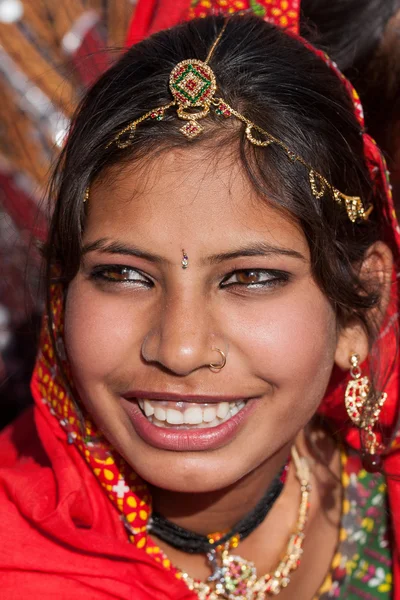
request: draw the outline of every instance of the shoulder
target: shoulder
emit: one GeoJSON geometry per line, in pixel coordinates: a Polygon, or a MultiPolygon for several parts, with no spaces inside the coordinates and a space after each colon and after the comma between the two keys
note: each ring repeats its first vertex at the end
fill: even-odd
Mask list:
{"type": "MultiPolygon", "coordinates": [[[[111,570],[107,561],[88,557],[87,552],[96,551],[95,543],[91,543],[90,515],[86,516],[84,506],[90,514],[90,502],[84,480],[79,474],[68,450],[51,427],[51,420],[45,421],[41,412],[36,409],[28,410],[0,434],[0,574],[1,599],[14,600],[27,597],[37,600],[46,600],[52,598],[85,600],[89,597],[98,600],[105,600],[111,596],[131,600],[131,589],[128,583],[109,576],[109,581],[98,580],[99,571],[107,572],[111,570]],[[109,588],[112,584],[115,589],[115,595],[109,588]]],[[[94,532],[98,543],[99,532],[94,532]]]]}
{"type": "Polygon", "coordinates": [[[49,460],[38,435],[35,424],[33,409],[29,409],[0,433],[0,548],[11,534],[12,527],[19,530],[28,528],[27,515],[31,516],[34,512],[34,506],[38,507],[38,501],[41,495],[48,497],[49,484],[52,477],[52,471],[49,460]]]}
{"type": "Polygon", "coordinates": [[[33,600],[67,599],[84,600],[105,600],[112,597],[121,600],[191,600],[193,596],[186,586],[143,551],[128,543],[126,533],[117,512],[111,504],[83,459],[73,445],[68,445],[54,417],[48,417],[38,405],[33,411],[29,410],[0,434],[0,587],[2,600],[18,600],[28,597],[33,600]]]}

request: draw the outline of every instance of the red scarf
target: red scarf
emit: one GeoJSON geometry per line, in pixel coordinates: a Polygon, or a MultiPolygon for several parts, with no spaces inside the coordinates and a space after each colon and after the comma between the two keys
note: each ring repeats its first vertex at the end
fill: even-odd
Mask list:
{"type": "MultiPolygon", "coordinates": [[[[24,571],[16,586],[17,595],[4,598],[122,598],[138,600],[193,600],[197,597],[179,579],[179,574],[146,533],[146,526],[151,508],[151,499],[146,485],[98,432],[89,416],[85,415],[86,431],[82,433],[71,396],[72,380],[67,387],[56,365],[53,343],[45,320],[41,340],[41,347],[32,381],[32,391],[35,401],[36,434],[27,417],[3,435],[0,450],[5,450],[13,471],[0,470],[0,479],[7,496],[0,506],[6,506],[5,515],[0,512],[0,521],[10,524],[5,531],[0,530],[0,587],[3,573],[24,571]],[[31,457],[24,462],[17,456],[19,452],[31,457]],[[11,547],[16,548],[12,555],[6,549],[11,547]]],[[[156,0],[140,0],[128,36],[128,45],[159,29],[171,26],[183,19],[206,15],[213,11],[232,12],[249,8],[249,0],[163,0],[161,11],[156,0]]],[[[395,436],[399,411],[399,366],[397,361],[384,388],[389,397],[380,416],[384,433],[394,437],[384,463],[385,472],[399,476],[399,482],[389,478],[388,486],[394,532],[395,599],[400,600],[400,437],[395,436]]],[[[385,190],[386,198],[385,215],[387,224],[386,239],[398,260],[400,244],[400,231],[396,220],[384,162],[375,144],[368,135],[364,135],[365,151],[375,185],[385,190]]],[[[347,375],[335,370],[327,393],[319,411],[332,421],[350,446],[359,448],[359,434],[347,419],[343,397],[347,375]]],[[[291,35],[297,36],[299,0],[259,0],[250,4],[263,17],[289,29],[291,35]]],[[[379,338],[382,365],[385,370],[395,358],[396,341],[395,325],[398,320],[398,278],[394,271],[392,301],[379,338]]],[[[62,351],[63,319],[63,291],[60,285],[54,285],[51,290],[56,348],[67,374],[69,368],[62,351]]],[[[310,50],[317,53],[336,73],[351,95],[357,117],[363,126],[362,108],[357,94],[326,56],[302,40],[310,50]]],[[[6,590],[12,587],[8,577],[6,590]]]]}

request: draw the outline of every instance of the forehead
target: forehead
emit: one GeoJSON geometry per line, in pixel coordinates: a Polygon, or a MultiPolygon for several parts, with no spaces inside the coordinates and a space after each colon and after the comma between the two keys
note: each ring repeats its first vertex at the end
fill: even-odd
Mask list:
{"type": "Polygon", "coordinates": [[[244,171],[238,156],[228,149],[189,147],[182,149],[166,150],[140,161],[113,167],[99,178],[91,190],[88,216],[85,232],[85,241],[103,237],[139,236],[153,242],[156,237],[160,243],[175,239],[178,244],[207,240],[207,244],[224,240],[231,245],[236,241],[252,241],[253,236],[273,238],[279,241],[283,239],[301,245],[303,252],[308,247],[301,228],[291,219],[271,204],[267,198],[258,195],[244,171]]]}

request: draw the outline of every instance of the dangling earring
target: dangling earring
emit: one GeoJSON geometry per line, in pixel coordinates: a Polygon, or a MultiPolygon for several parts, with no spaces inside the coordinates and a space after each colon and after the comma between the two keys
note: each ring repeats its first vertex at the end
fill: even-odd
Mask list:
{"type": "Polygon", "coordinates": [[[360,358],[358,354],[352,353],[350,357],[351,368],[350,373],[352,379],[348,382],[345,393],[345,404],[348,415],[354,424],[360,428],[361,432],[361,437],[365,450],[363,457],[363,464],[365,469],[370,472],[376,472],[381,470],[382,461],[379,453],[383,448],[379,443],[373,429],[379,418],[383,406],[387,398],[387,394],[383,393],[376,399],[372,403],[368,402],[370,394],[370,382],[368,376],[363,376],[359,366],[360,358]]]}

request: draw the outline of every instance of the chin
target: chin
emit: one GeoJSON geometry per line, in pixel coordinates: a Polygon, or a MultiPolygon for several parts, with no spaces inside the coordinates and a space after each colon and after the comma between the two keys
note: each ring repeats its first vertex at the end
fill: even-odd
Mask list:
{"type": "Polygon", "coordinates": [[[182,453],[163,451],[154,451],[148,452],[136,452],[130,456],[125,454],[125,458],[140,477],[152,486],[179,493],[201,493],[214,492],[228,487],[244,477],[248,472],[253,470],[253,466],[249,464],[239,464],[233,458],[233,452],[229,451],[228,456],[223,453],[218,458],[207,452],[195,456],[191,453],[182,453]]]}

